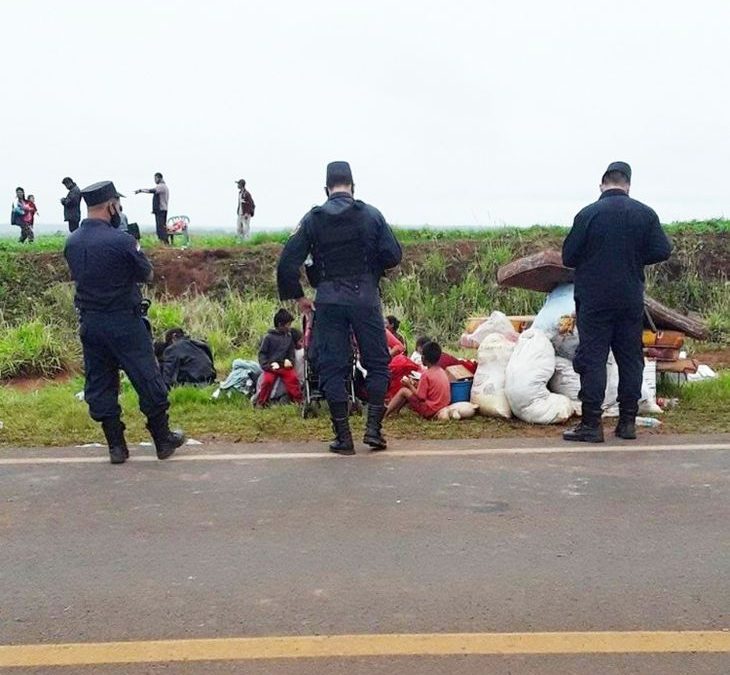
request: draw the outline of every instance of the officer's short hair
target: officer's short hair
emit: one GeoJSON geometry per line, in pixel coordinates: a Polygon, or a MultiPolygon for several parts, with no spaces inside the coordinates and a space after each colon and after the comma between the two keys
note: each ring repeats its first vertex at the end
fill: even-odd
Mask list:
{"type": "Polygon", "coordinates": [[[604,174],[602,180],[602,184],[606,185],[607,184],[622,185],[620,186],[630,187],[630,182],[627,176],[623,172],[617,171],[609,171],[604,174]]]}
{"type": "Polygon", "coordinates": [[[157,171],[154,175],[155,177],[159,177],[161,180],[163,177],[162,173],[158,172],[157,171]]]}
{"type": "Polygon", "coordinates": [[[290,312],[283,308],[281,308],[275,313],[274,318],[274,326],[277,328],[282,326],[293,322],[294,318],[290,312]]]}
{"type": "Polygon", "coordinates": [[[442,350],[439,344],[434,341],[430,341],[425,344],[422,349],[422,360],[425,365],[429,366],[438,364],[439,361],[442,355],[442,350]]]}

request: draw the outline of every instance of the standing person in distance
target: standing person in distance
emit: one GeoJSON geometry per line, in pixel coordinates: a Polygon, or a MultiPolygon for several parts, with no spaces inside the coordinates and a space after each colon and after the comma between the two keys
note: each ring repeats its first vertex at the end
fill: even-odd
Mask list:
{"type": "Polygon", "coordinates": [[[144,193],[153,194],[152,211],[155,217],[156,229],[156,233],[159,240],[166,244],[172,243],[167,231],[167,220],[169,197],[169,190],[160,172],[154,174],[155,187],[147,189],[137,189],[134,194],[144,193]]]}
{"type": "Polygon", "coordinates": [[[129,457],[119,403],[119,369],[124,370],[138,395],[140,409],[147,418],[147,427],[153,439],[159,460],[169,458],[185,441],[184,433],[169,429],[167,390],[155,357],[151,335],[145,323],[139,284],[151,281],[153,274],[152,266],[134,239],[118,229],[121,196],[109,180],[86,187],[81,193],[88,207],[88,218],[68,237],[64,252],[76,288],[75,304],[80,320],[80,336],[83,350],[85,377],[85,397],[92,419],[101,423],[109,449],[111,464],[121,464],[129,457]]]}
{"type": "Polygon", "coordinates": [[[579,345],[573,364],[581,380],[582,421],[576,428],[563,434],[565,441],[603,442],[602,409],[607,380],[606,363],[611,349],[619,369],[618,397],[620,416],[614,435],[623,439],[636,439],[635,423],[641,392],[644,364],[642,340],[644,309],[644,266],[668,260],[673,246],[662,228],[656,213],[649,207],[629,197],[632,171],[626,162],[613,162],[607,168],[600,185],[601,195],[598,201],[586,207],[576,215],[573,226],[563,245],[563,263],[575,269],[575,298],[579,345]]]}
{"type": "Polygon", "coordinates": [[[68,195],[60,200],[64,208],[64,219],[68,224],[69,233],[73,233],[78,228],[81,220],[81,190],[71,177],[66,177],[61,181],[68,191],[68,195]]]}
{"type": "Polygon", "coordinates": [[[239,239],[244,240],[248,238],[250,234],[250,222],[254,215],[255,209],[255,204],[251,194],[246,188],[246,180],[240,179],[236,182],[239,190],[238,198],[237,219],[237,235],[239,239]]]}
{"type": "Polygon", "coordinates": [[[30,238],[29,236],[28,227],[26,223],[26,216],[29,210],[28,202],[25,196],[25,190],[21,187],[16,187],[16,198],[13,202],[11,208],[11,224],[20,227],[21,231],[19,242],[23,243],[29,239],[33,242],[32,233],[32,228],[30,228],[30,238]]]}
{"type": "Polygon", "coordinates": [[[316,289],[316,318],[314,326],[315,349],[318,356],[320,382],[327,400],[336,437],[329,450],[347,456],[355,453],[349,422],[347,379],[351,371],[351,334],[355,335],[360,353],[360,359],[367,372],[366,384],[368,396],[367,424],[363,442],[375,450],[385,450],[388,446],[382,434],[382,422],[385,411],[385,397],[389,382],[389,357],[380,299],[379,282],[385,271],[399,264],[402,257],[401,247],[381,213],[376,208],[354,198],[354,186],[350,165],[345,161],[329,163],[326,173],[326,202],[306,214],[282,251],[277,270],[278,289],[281,300],[296,300],[302,313],[311,313],[314,304],[304,294],[300,281],[300,268],[310,254],[314,262],[306,274],[316,289]]]}

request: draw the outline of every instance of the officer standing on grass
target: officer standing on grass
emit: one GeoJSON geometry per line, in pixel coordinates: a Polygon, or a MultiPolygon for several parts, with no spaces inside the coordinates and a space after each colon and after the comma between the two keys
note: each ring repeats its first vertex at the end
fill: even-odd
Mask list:
{"type": "Polygon", "coordinates": [[[655,212],[647,206],[629,197],[631,169],[626,162],[612,162],[602,177],[600,199],[578,213],[563,246],[563,261],[566,266],[575,268],[575,296],[579,346],[573,365],[581,380],[582,422],[574,429],[563,434],[566,441],[603,442],[602,409],[607,380],[606,365],[610,349],[613,353],[619,370],[618,397],[620,416],[615,435],[623,439],[636,439],[635,423],[641,392],[644,364],[642,341],[644,309],[644,266],[661,262],[669,258],[672,248],[655,212]]]}
{"type": "Polygon", "coordinates": [[[140,408],[147,418],[147,427],[153,439],[159,460],[169,458],[185,440],[184,433],[169,429],[167,392],[154,353],[152,339],[143,318],[142,299],[138,284],[151,281],[153,275],[152,266],[134,239],[118,229],[120,218],[120,195],[111,181],[103,181],[90,186],[80,192],[88,207],[88,217],[67,240],[64,253],[76,286],[75,303],[80,319],[80,334],[83,350],[85,374],[85,397],[92,419],[101,423],[109,448],[111,464],[124,463],[129,455],[125,439],[119,403],[119,368],[125,371],[138,395],[140,408]]]}
{"type": "Polygon", "coordinates": [[[351,372],[351,334],[355,335],[360,353],[360,359],[367,372],[366,382],[368,397],[367,423],[363,442],[375,450],[385,450],[387,445],[381,429],[385,408],[384,401],[389,382],[389,357],[380,301],[379,282],[385,271],[399,264],[402,257],[401,247],[381,213],[373,207],[353,197],[354,183],[348,162],[338,161],[327,165],[326,186],[327,201],[306,214],[282,251],[277,272],[278,291],[282,300],[296,299],[302,313],[311,313],[314,304],[305,297],[300,281],[300,268],[310,254],[313,260],[308,276],[316,288],[316,321],[314,335],[321,385],[328,403],[336,438],[330,446],[331,451],[346,455],[356,454],[349,425],[347,379],[351,372]]]}

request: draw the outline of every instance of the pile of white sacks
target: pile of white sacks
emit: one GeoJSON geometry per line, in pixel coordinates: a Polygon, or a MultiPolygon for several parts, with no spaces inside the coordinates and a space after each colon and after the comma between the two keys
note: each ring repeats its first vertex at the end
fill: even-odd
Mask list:
{"type": "MultiPolygon", "coordinates": [[[[521,334],[517,333],[509,319],[502,312],[495,312],[468,337],[479,344],[477,369],[472,388],[471,401],[482,415],[509,418],[513,415],[527,422],[537,424],[552,424],[564,422],[572,416],[581,414],[581,404],[579,400],[580,380],[572,364],[579,341],[577,331],[566,318],[575,314],[572,284],[563,284],[549,294],[545,304],[537,316],[532,327],[521,334]]],[[[607,388],[603,407],[605,416],[618,416],[618,368],[611,354],[607,364],[607,388]]],[[[646,372],[640,408],[642,413],[660,412],[655,399],[655,394],[646,372]]]]}

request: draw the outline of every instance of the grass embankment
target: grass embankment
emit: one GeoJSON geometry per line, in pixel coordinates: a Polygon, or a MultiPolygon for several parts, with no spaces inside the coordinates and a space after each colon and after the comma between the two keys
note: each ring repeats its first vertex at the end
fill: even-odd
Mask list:
{"type": "MultiPolygon", "coordinates": [[[[211,397],[213,387],[199,389],[187,387],[174,389],[171,394],[171,417],[173,423],[184,427],[189,436],[197,439],[248,442],[267,440],[298,441],[324,441],[331,437],[331,429],[324,410],[317,419],[302,420],[297,407],[283,406],[263,410],[254,409],[246,399],[238,395],[214,401],[211,397]]],[[[35,445],[69,445],[103,441],[100,427],[89,419],[86,404],[75,399],[74,394],[83,388],[83,378],[78,377],[64,384],[52,383],[33,392],[23,392],[9,388],[0,389],[0,409],[4,426],[0,433],[0,444],[24,447],[35,445]]],[[[665,389],[666,393],[680,397],[680,405],[663,415],[662,433],[730,433],[730,371],[725,371],[718,380],[665,389]]],[[[406,410],[400,416],[386,421],[387,436],[392,439],[431,439],[525,437],[559,436],[561,428],[529,425],[517,420],[504,421],[481,417],[468,420],[444,422],[425,422],[406,410]]],[[[137,397],[129,385],[125,382],[121,399],[130,442],[149,441],[143,418],[137,407],[137,397]]],[[[363,418],[353,417],[353,428],[358,435],[362,434],[363,418]]],[[[614,421],[607,421],[607,430],[614,421]]]]}
{"type": "MultiPolygon", "coordinates": [[[[537,227],[525,229],[446,231],[423,229],[397,230],[406,252],[403,267],[383,282],[385,309],[403,318],[402,331],[413,345],[414,336],[427,333],[453,349],[468,316],[499,309],[509,314],[535,313],[545,299],[542,294],[496,286],[496,268],[520,255],[560,245],[566,229],[537,227]]],[[[243,244],[223,235],[194,236],[191,248],[185,251],[160,247],[149,237],[143,242],[155,264],[158,279],[148,293],[155,300],[150,316],[157,333],[181,324],[192,334],[209,340],[216,355],[216,366],[221,376],[228,372],[233,357],[253,357],[277,307],[273,269],[286,233],[262,234],[243,244]]],[[[0,241],[0,380],[21,375],[51,377],[60,372],[80,372],[81,358],[71,287],[61,255],[64,237],[40,237],[33,250],[5,240],[0,241]]],[[[730,296],[727,273],[730,263],[730,224],[727,220],[669,225],[676,249],[670,261],[651,270],[647,281],[650,294],[675,307],[699,312],[708,319],[714,346],[730,346],[730,296]]],[[[35,394],[0,388],[0,419],[5,423],[0,442],[17,444],[74,442],[98,437],[98,428],[88,420],[85,405],[72,398],[82,382],[48,386],[35,394]]],[[[326,421],[301,422],[293,410],[252,411],[244,401],[209,401],[209,390],[181,390],[173,393],[173,415],[195,435],[217,434],[236,439],[327,437],[326,421]]],[[[728,431],[730,389],[727,376],[718,382],[681,390],[682,406],[666,416],[666,430],[728,431]]],[[[421,437],[530,434],[526,425],[480,420],[461,423],[425,425],[406,416],[390,425],[392,434],[421,437]]],[[[132,391],[123,395],[132,434],[143,434],[132,391]]]]}

